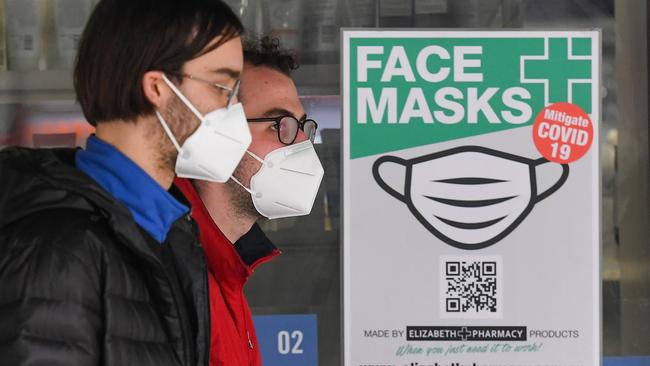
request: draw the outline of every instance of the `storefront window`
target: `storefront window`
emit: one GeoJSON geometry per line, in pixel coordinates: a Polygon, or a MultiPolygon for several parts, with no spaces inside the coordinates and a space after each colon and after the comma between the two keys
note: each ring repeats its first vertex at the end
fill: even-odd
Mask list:
{"type": "MultiPolygon", "coordinates": [[[[228,0],[229,4],[238,12],[250,33],[272,33],[299,55],[302,66],[293,74],[307,114],[319,123],[316,148],[325,169],[325,176],[311,214],[305,217],[264,221],[261,226],[284,253],[277,259],[258,268],[248,284],[246,292],[254,313],[259,315],[314,314],[317,326],[319,366],[341,365],[341,190],[340,144],[341,118],[339,56],[340,29],[344,27],[403,28],[528,29],[600,29],[602,33],[602,117],[600,149],[602,157],[602,279],[603,349],[605,357],[649,356],[643,365],[650,365],[650,176],[648,110],[647,2],[639,0],[426,0],[228,0]]],[[[94,1],[5,0],[0,41],[0,104],[0,146],[19,145],[34,147],[57,146],[81,146],[92,129],[84,120],[72,89],[71,66],[79,35],[94,1]],[[80,10],[72,12],[60,8],[62,3],[80,10]]],[[[607,358],[605,364],[620,364],[617,358],[607,358]]]]}

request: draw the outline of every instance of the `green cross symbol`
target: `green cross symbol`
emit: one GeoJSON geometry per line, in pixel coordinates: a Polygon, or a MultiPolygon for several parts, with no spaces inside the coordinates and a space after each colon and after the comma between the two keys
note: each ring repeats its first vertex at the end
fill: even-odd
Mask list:
{"type": "MultiPolygon", "coordinates": [[[[569,101],[570,91],[569,81],[578,79],[582,82],[591,81],[592,65],[591,56],[574,56],[570,59],[568,39],[564,38],[550,38],[545,40],[549,46],[545,45],[546,57],[540,55],[536,56],[522,56],[522,83],[539,83],[546,80],[545,91],[545,104],[549,104],[557,102],[565,102],[569,101]]],[[[580,96],[579,100],[589,100],[589,97],[580,96]]],[[[576,96],[572,96],[571,101],[575,103],[576,96]]]]}

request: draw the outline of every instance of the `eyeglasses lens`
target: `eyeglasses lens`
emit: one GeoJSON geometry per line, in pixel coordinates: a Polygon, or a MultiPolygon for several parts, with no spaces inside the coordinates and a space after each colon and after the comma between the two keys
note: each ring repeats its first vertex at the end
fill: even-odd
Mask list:
{"type": "Polygon", "coordinates": [[[311,120],[305,120],[304,124],[303,125],[303,130],[306,137],[312,142],[313,142],[316,134],[317,125],[315,121],[311,120]]]}
{"type": "Polygon", "coordinates": [[[297,134],[298,128],[298,121],[294,118],[290,116],[286,116],[280,120],[280,130],[279,128],[280,141],[285,144],[290,144],[294,141],[297,134]]]}

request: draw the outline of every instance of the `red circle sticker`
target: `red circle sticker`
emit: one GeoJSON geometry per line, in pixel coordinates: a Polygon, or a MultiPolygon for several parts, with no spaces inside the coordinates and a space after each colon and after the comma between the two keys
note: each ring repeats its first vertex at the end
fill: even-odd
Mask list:
{"type": "Polygon", "coordinates": [[[533,127],[533,136],[534,142],[538,150],[547,160],[562,164],[574,162],[583,157],[591,147],[593,139],[593,124],[586,112],[576,105],[564,102],[558,102],[550,105],[542,109],[535,119],[533,127]]]}

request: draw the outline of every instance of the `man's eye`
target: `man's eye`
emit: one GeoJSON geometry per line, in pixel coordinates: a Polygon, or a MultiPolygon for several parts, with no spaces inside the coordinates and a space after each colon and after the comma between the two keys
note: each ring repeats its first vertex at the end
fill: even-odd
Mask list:
{"type": "Polygon", "coordinates": [[[277,131],[279,129],[279,125],[277,124],[273,124],[269,127],[274,131],[277,131]]]}

